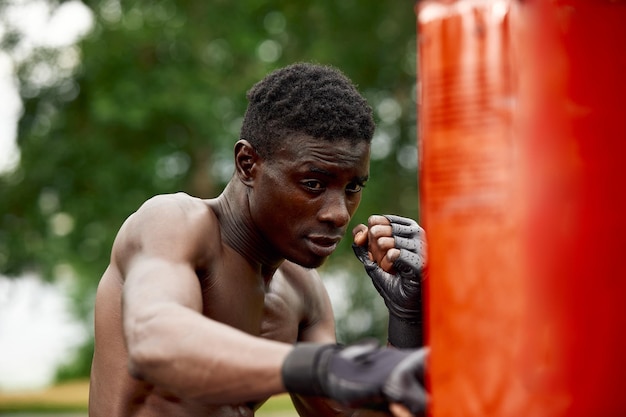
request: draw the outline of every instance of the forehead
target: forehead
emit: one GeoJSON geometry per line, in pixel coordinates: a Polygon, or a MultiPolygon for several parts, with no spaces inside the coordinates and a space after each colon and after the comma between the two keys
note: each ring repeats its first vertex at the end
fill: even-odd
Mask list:
{"type": "Polygon", "coordinates": [[[277,163],[284,166],[289,166],[293,169],[305,169],[315,166],[323,166],[328,169],[347,170],[360,176],[367,175],[369,168],[370,144],[362,140],[357,142],[345,139],[331,141],[322,139],[313,138],[305,135],[286,139],[276,151],[272,159],[277,163]]]}

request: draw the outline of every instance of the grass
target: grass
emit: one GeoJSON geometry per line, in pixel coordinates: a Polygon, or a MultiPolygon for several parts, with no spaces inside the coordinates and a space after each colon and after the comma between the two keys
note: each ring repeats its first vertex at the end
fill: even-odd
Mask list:
{"type": "MultiPolygon", "coordinates": [[[[89,380],[78,380],[57,385],[38,391],[7,393],[0,392],[0,414],[9,412],[16,413],[25,413],[29,412],[46,413],[77,412],[86,414],[88,402],[89,380]]],[[[297,416],[290,399],[288,395],[279,395],[269,399],[256,413],[257,417],[293,417],[297,416]]]]}
{"type": "Polygon", "coordinates": [[[48,412],[52,413],[66,411],[82,411],[86,412],[87,408],[89,383],[89,380],[79,380],[56,385],[42,390],[18,392],[0,393],[0,412],[48,412]]]}

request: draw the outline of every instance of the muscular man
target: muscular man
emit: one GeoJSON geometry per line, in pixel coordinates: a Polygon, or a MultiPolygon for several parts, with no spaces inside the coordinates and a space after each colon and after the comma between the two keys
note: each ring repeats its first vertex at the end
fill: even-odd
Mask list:
{"type": "MultiPolygon", "coordinates": [[[[315,269],[335,250],[360,202],[363,184],[368,180],[370,144],[374,129],[370,107],[345,75],[332,68],[308,64],[296,64],[271,73],[248,92],[249,104],[234,152],[235,174],[218,198],[203,200],[182,193],[152,197],[124,222],[113,245],[110,264],[99,283],[95,311],[95,349],[91,378],[89,412],[91,417],[162,416],[252,416],[260,404],[274,394],[289,392],[301,416],[368,415],[365,408],[384,409],[389,402],[420,412],[426,403],[419,375],[425,363],[423,350],[380,347],[365,343],[344,347],[336,344],[334,322],[328,295],[315,269]]],[[[394,229],[386,217],[378,227],[358,226],[357,253],[375,282],[390,278],[418,284],[421,266],[388,245],[394,229]],[[393,265],[383,270],[376,266],[385,256],[393,265]],[[401,270],[410,262],[406,277],[394,273],[394,268],[401,270]]],[[[413,301],[395,295],[398,285],[376,285],[390,307],[413,301]]],[[[397,234],[400,247],[413,238],[397,234]]]]}

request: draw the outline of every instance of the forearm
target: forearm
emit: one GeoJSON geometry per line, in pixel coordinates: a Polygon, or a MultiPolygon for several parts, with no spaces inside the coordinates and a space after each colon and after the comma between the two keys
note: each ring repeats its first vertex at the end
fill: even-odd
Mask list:
{"type": "Polygon", "coordinates": [[[401,318],[390,313],[388,325],[388,345],[400,348],[418,348],[424,346],[423,337],[423,327],[421,317],[411,320],[401,318]]]}
{"type": "Polygon", "coordinates": [[[143,379],[174,395],[184,398],[193,398],[215,404],[253,401],[285,391],[281,377],[281,365],[293,346],[252,336],[220,323],[210,320],[194,311],[173,304],[169,306],[161,306],[153,316],[141,317],[126,325],[127,344],[129,351],[129,370],[133,376],[143,379]]]}

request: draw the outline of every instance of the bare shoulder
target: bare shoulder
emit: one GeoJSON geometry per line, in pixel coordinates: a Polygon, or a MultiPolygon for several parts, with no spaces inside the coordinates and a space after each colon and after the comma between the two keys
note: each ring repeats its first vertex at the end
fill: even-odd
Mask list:
{"type": "Polygon", "coordinates": [[[193,215],[194,213],[201,214],[208,208],[204,200],[194,197],[182,192],[171,194],[163,194],[157,195],[145,201],[135,214],[145,215],[150,214],[154,210],[165,213],[178,214],[183,213],[187,215],[193,215]]]}
{"type": "Polygon", "coordinates": [[[309,269],[288,261],[284,261],[281,265],[279,269],[285,280],[297,291],[304,293],[308,293],[322,289],[325,291],[322,280],[316,269],[309,269]]]}
{"type": "Polygon", "coordinates": [[[219,233],[215,233],[219,224],[213,212],[204,200],[182,193],[157,195],[146,201],[138,210],[128,217],[120,229],[113,246],[113,260],[121,266],[125,264],[130,257],[139,254],[151,255],[173,259],[190,260],[210,252],[212,246],[219,243],[219,233]]]}

